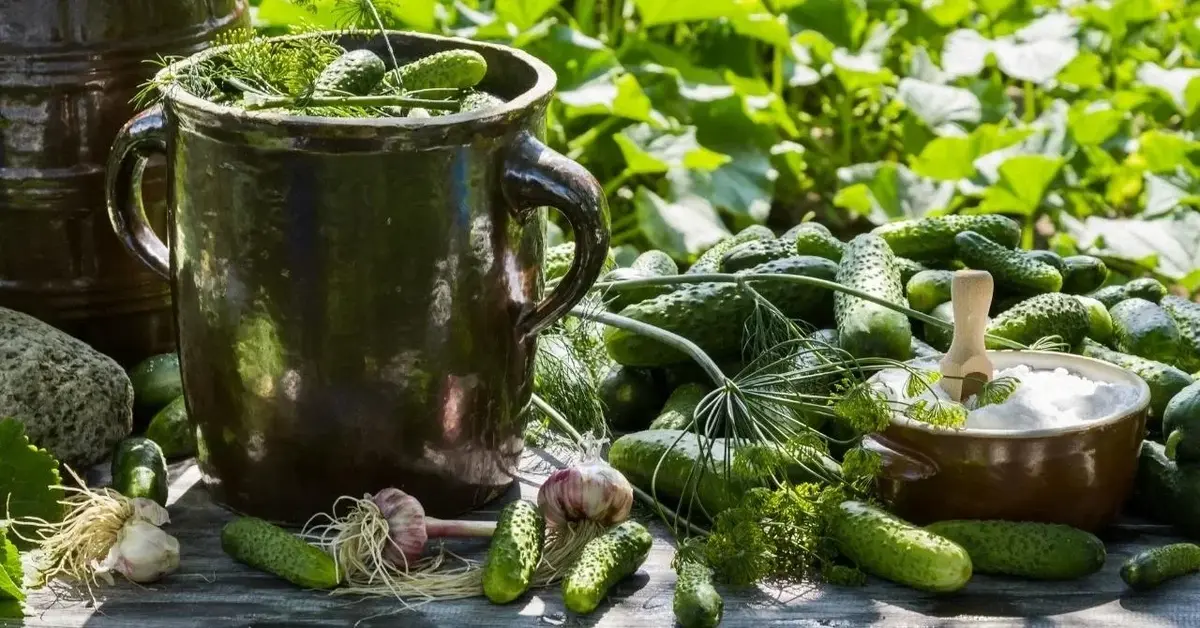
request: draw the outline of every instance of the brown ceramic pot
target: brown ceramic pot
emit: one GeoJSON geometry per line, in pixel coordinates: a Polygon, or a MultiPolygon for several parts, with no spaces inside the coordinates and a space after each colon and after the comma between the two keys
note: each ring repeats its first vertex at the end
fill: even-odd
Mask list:
{"type": "MultiPolygon", "coordinates": [[[[144,267],[124,249],[108,225],[104,199],[104,166],[114,137],[135,109],[131,100],[156,68],[147,61],[162,55],[188,55],[205,48],[218,31],[250,24],[247,0],[0,0],[0,304],[38,317],[74,335],[127,366],[151,354],[175,349],[168,283],[144,267]]],[[[159,159],[146,171],[144,197],[150,223],[165,233],[164,173],[159,159]]]]}
{"type": "MultiPolygon", "coordinates": [[[[918,524],[950,519],[996,519],[1060,523],[1095,531],[1115,519],[1129,494],[1135,477],[1139,448],[1144,436],[1150,391],[1144,381],[1133,374],[1107,363],[1077,355],[1030,351],[990,351],[989,356],[997,370],[1023,364],[1042,369],[1063,368],[1082,377],[1132,386],[1139,391],[1136,403],[1102,419],[1074,426],[1024,431],[941,429],[902,417],[895,417],[885,432],[865,438],[864,445],[882,455],[884,469],[879,485],[883,497],[899,516],[918,524]]],[[[914,365],[937,370],[937,362],[913,361],[914,365]]]]}
{"type": "MultiPolygon", "coordinates": [[[[539,142],[556,78],[550,67],[517,49],[457,39],[395,32],[389,36],[400,63],[451,48],[469,48],[482,53],[490,67],[481,87],[509,101],[495,109],[427,118],[335,119],[243,111],[201,100],[176,88],[167,89],[162,104],[132,119],[114,145],[109,171],[110,219],[133,253],[172,282],[186,404],[200,435],[200,466],[216,501],[243,513],[299,524],[343,495],[357,496],[393,486],[415,495],[434,516],[449,516],[478,506],[500,495],[511,483],[523,442],[522,410],[529,401],[536,335],[583,297],[600,272],[608,246],[608,208],[600,185],[585,169],[539,142]],[[136,195],[139,157],[164,152],[167,159],[171,247],[165,246],[141,219],[136,195]],[[543,296],[544,207],[555,207],[571,222],[576,246],[574,265],[550,294],[543,296]]],[[[343,35],[346,48],[371,48],[386,58],[382,37],[343,35]]],[[[221,51],[218,47],[164,71],[179,72],[221,51]]]]}

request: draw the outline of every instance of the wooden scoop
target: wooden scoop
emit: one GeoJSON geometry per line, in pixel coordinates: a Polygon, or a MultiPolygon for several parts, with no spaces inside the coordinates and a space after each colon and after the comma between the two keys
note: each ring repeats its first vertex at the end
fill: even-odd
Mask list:
{"type": "Polygon", "coordinates": [[[954,274],[951,291],[954,317],[954,332],[951,346],[939,363],[943,377],[940,381],[942,387],[954,401],[960,402],[979,392],[980,388],[992,378],[993,366],[986,354],[985,335],[988,313],[993,295],[993,281],[989,272],[977,270],[960,270],[954,274]]]}

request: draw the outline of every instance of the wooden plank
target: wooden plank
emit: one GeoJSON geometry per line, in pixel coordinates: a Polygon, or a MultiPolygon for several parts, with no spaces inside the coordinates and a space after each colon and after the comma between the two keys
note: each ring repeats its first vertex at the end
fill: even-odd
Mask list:
{"type": "MultiPolygon", "coordinates": [[[[173,518],[168,530],[181,541],[181,569],[163,581],[143,589],[123,581],[99,592],[100,604],[94,607],[56,585],[31,595],[31,614],[22,624],[31,628],[182,628],[318,626],[609,626],[618,627],[671,626],[674,574],[669,566],[673,551],[664,529],[654,524],[656,543],[648,560],[636,576],[617,586],[610,599],[588,618],[568,616],[556,589],[537,591],[508,606],[498,607],[480,599],[430,603],[414,611],[399,611],[394,601],[353,599],[300,590],[273,577],[239,565],[224,555],[219,546],[219,529],[233,515],[212,504],[199,482],[199,471],[191,462],[174,466],[169,509],[173,518]]],[[[810,626],[942,626],[966,623],[982,626],[1018,626],[1045,625],[1114,628],[1200,625],[1200,580],[1184,578],[1145,594],[1128,593],[1118,575],[1120,563],[1134,551],[1176,540],[1162,535],[1163,527],[1132,524],[1119,527],[1108,536],[1110,556],[1103,571],[1080,581],[1047,583],[977,576],[964,591],[948,596],[925,594],[877,580],[862,588],[808,587],[779,590],[765,587],[742,590],[724,590],[726,610],[723,626],[755,628],[765,625],[810,626]]],[[[539,474],[530,458],[518,492],[529,499],[535,497],[539,474]]],[[[476,542],[470,549],[481,556],[485,545],[476,542]]],[[[23,625],[0,622],[2,627],[23,625]]]]}

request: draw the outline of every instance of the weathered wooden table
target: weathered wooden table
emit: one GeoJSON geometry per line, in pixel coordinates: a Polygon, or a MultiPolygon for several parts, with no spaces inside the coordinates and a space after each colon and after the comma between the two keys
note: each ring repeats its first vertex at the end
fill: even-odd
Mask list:
{"type": "MultiPolygon", "coordinates": [[[[663,527],[656,528],[657,541],[645,565],[635,576],[617,586],[609,600],[587,618],[567,614],[556,589],[537,590],[508,606],[493,606],[484,598],[426,604],[417,610],[398,612],[396,603],[381,599],[361,600],[301,590],[273,577],[236,564],[219,549],[219,531],[233,515],[212,504],[199,481],[200,473],[192,462],[173,465],[169,510],[173,519],[167,530],[181,542],[181,567],[177,573],[144,589],[118,579],[118,585],[99,591],[97,605],[47,589],[33,593],[23,626],[75,628],[195,628],[319,626],[404,627],[461,626],[610,626],[665,627],[673,625],[671,602],[675,576],[669,565],[674,551],[663,527]]],[[[1077,582],[1041,583],[977,575],[963,592],[946,596],[929,595],[877,580],[862,588],[812,587],[777,590],[765,588],[725,592],[725,626],[785,625],[790,626],[1029,626],[1052,625],[1127,628],[1146,626],[1200,626],[1200,575],[1177,580],[1149,593],[1129,593],[1117,574],[1122,561],[1136,551],[1175,540],[1162,526],[1123,524],[1106,535],[1110,556],[1102,572],[1077,582]]],[[[537,454],[529,454],[517,486],[525,497],[534,498],[539,479],[537,454]]],[[[0,626],[18,626],[23,624],[0,621],[0,626]]]]}

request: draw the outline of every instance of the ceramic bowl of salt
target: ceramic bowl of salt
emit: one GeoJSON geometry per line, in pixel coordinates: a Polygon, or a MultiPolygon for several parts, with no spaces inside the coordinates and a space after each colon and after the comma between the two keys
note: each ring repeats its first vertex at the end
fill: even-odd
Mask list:
{"type": "MultiPolygon", "coordinates": [[[[992,377],[1017,384],[1002,402],[978,405],[975,399],[963,400],[969,410],[964,427],[941,428],[895,412],[887,429],[864,439],[864,446],[881,454],[883,469],[879,482],[882,495],[899,515],[920,524],[949,519],[997,519],[1062,523],[1093,532],[1111,522],[1119,513],[1132,488],[1140,445],[1144,435],[1150,398],[1148,385],[1132,373],[1105,362],[1069,354],[1034,351],[987,351],[995,370],[992,377]]],[[[893,400],[911,403],[920,398],[949,398],[936,384],[915,397],[907,397],[908,370],[896,368],[877,372],[870,383],[893,400]]],[[[919,359],[905,363],[915,369],[938,371],[936,359],[919,359]]]]}

